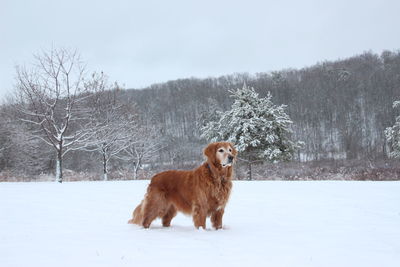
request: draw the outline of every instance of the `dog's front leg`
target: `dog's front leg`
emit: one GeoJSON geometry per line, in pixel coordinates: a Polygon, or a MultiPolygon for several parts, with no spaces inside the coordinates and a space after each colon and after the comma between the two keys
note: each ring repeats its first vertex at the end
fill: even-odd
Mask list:
{"type": "Polygon", "coordinates": [[[199,204],[195,204],[193,205],[193,209],[192,211],[194,224],[197,229],[199,229],[199,227],[202,227],[204,229],[206,229],[206,209],[200,205],[199,204]]]}
{"type": "Polygon", "coordinates": [[[221,209],[218,209],[211,214],[211,218],[212,226],[217,230],[222,228],[222,219],[224,212],[224,208],[219,208],[221,209]]]}

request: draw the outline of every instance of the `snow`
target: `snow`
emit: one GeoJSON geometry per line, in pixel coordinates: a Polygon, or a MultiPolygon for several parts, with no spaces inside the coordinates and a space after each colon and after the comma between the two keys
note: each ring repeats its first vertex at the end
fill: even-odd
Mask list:
{"type": "Polygon", "coordinates": [[[31,183],[0,183],[0,266],[400,266],[400,182],[279,182],[274,181],[234,182],[234,189],[224,217],[224,230],[211,230],[209,220],[207,230],[195,230],[190,217],[179,215],[172,221],[172,228],[163,228],[159,220],[153,223],[149,230],[127,223],[133,209],[143,197],[148,181],[115,182],[31,183]]]}

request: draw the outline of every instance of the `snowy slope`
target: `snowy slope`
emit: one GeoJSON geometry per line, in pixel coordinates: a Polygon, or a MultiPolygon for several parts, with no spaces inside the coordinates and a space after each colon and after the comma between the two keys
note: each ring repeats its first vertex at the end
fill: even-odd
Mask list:
{"type": "Polygon", "coordinates": [[[129,182],[82,182],[58,184],[54,183],[0,183],[0,266],[400,266],[400,182],[235,182],[233,193],[224,218],[224,229],[219,231],[211,230],[209,222],[207,231],[195,230],[190,218],[180,215],[173,220],[171,228],[162,228],[158,220],[148,230],[136,226],[126,224],[134,207],[142,198],[148,181],[133,181],[129,182]]]}

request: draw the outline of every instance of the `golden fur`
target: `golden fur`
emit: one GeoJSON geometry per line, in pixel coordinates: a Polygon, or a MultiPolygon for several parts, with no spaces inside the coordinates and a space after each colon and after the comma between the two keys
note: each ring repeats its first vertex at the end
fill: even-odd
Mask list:
{"type": "Polygon", "coordinates": [[[210,144],[205,148],[204,153],[207,159],[202,165],[191,171],[173,170],[166,171],[157,174],[152,178],[145,197],[135,209],[133,213],[133,218],[127,223],[136,224],[148,228],[154,219],[161,218],[163,226],[167,227],[170,226],[171,221],[178,211],[192,216],[195,227],[205,229],[206,225],[206,218],[211,216],[211,221],[214,228],[218,229],[222,228],[222,219],[224,212],[224,208],[228,201],[232,186],[233,164],[238,153],[230,142],[216,142],[210,144]]]}

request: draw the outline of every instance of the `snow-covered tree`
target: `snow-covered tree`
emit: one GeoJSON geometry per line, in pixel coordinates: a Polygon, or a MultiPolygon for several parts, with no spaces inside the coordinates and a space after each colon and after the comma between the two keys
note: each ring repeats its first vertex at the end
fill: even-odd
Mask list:
{"type": "Polygon", "coordinates": [[[74,149],[76,144],[88,138],[91,133],[86,127],[79,127],[80,122],[85,113],[84,102],[88,95],[86,90],[83,84],[85,71],[83,65],[77,52],[64,49],[51,49],[53,50],[35,56],[35,63],[31,69],[21,66],[17,67],[16,101],[17,101],[16,107],[19,113],[20,120],[36,127],[36,131],[31,134],[53,148],[56,153],[56,181],[61,183],[63,176],[62,161],[65,154],[74,149]]]}
{"type": "Polygon", "coordinates": [[[286,105],[276,106],[271,100],[272,97],[270,93],[264,98],[260,98],[253,88],[248,87],[245,83],[242,89],[230,90],[231,96],[235,99],[231,109],[225,112],[218,112],[219,119],[209,122],[202,129],[202,137],[210,141],[225,140],[234,143],[238,151],[241,159],[247,162],[248,168],[248,174],[247,178],[251,180],[251,165],[256,162],[261,162],[266,160],[270,162],[274,162],[286,160],[290,160],[293,154],[300,146],[302,142],[296,142],[291,140],[292,131],[291,128],[292,121],[285,112],[286,105]]]}
{"type": "MultiPolygon", "coordinates": [[[[5,153],[4,153],[6,149],[9,144],[8,132],[4,126],[3,127],[3,123],[4,122],[0,121],[0,172],[5,166],[7,161],[5,153]]],[[[0,118],[0,120],[2,120],[2,118],[0,118]]]]}
{"type": "Polygon", "coordinates": [[[207,97],[207,104],[203,106],[202,105],[202,110],[197,121],[196,122],[196,127],[199,132],[200,132],[199,135],[201,135],[202,128],[210,122],[219,119],[218,114],[221,110],[218,103],[215,99],[209,97],[208,99],[207,97]]]}
{"type": "MultiPolygon", "coordinates": [[[[395,158],[400,158],[400,114],[398,117],[397,115],[395,122],[393,126],[386,128],[385,133],[386,139],[391,149],[390,153],[389,151],[389,156],[395,158]]],[[[400,106],[400,101],[395,101],[393,104],[393,108],[399,108],[400,106]]]]}

